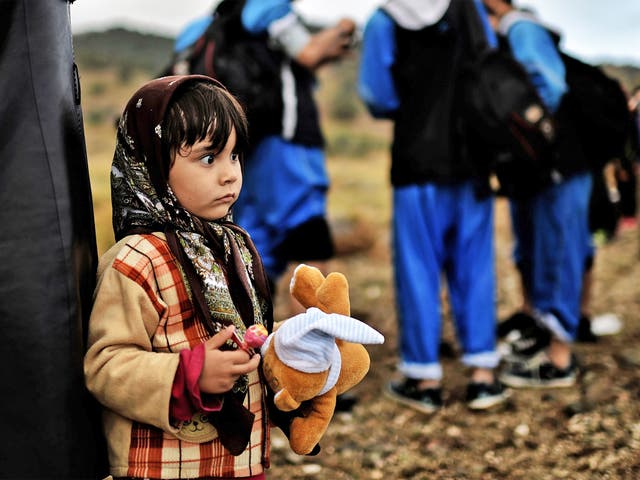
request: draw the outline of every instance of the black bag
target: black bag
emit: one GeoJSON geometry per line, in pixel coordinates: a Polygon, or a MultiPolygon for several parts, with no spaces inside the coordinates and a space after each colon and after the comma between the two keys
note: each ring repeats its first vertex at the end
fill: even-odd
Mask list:
{"type": "Polygon", "coordinates": [[[164,70],[163,75],[182,74],[203,74],[219,80],[240,102],[245,108],[249,122],[249,131],[253,146],[265,135],[279,133],[282,125],[277,121],[281,116],[283,107],[281,89],[282,91],[280,72],[283,58],[281,54],[269,48],[267,35],[258,36],[252,35],[242,27],[241,14],[245,1],[240,0],[223,0],[216,8],[212,16],[212,21],[205,31],[193,44],[181,51],[175,53],[170,65],[164,70]]]}
{"type": "Polygon", "coordinates": [[[473,2],[465,2],[463,29],[468,36],[472,59],[465,70],[462,84],[463,106],[463,116],[472,156],[480,163],[480,170],[488,170],[496,175],[499,185],[498,194],[516,198],[530,196],[554,181],[556,175],[553,164],[553,147],[555,136],[554,118],[544,105],[524,68],[506,50],[489,47],[481,19],[473,2]]]}
{"type": "Polygon", "coordinates": [[[618,81],[606,75],[601,68],[587,64],[562,52],[561,54],[566,70],[566,79],[569,89],[566,97],[579,138],[591,167],[599,171],[611,159],[622,159],[629,155],[629,148],[636,144],[634,140],[636,132],[633,118],[628,109],[626,96],[618,81]]]}
{"type": "Polygon", "coordinates": [[[613,192],[608,188],[604,172],[602,170],[593,174],[593,182],[589,205],[589,229],[591,233],[602,232],[607,240],[613,238],[617,230],[618,224],[622,214],[620,206],[620,198],[618,192],[613,192]]]}

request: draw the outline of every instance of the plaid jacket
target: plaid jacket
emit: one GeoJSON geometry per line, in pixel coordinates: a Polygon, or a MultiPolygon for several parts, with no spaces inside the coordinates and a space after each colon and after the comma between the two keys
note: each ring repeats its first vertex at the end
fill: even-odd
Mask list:
{"type": "Polygon", "coordinates": [[[268,466],[269,438],[263,406],[262,388],[258,374],[254,371],[249,377],[250,386],[243,405],[256,415],[248,448],[240,456],[232,456],[221,444],[218,438],[204,443],[192,443],[176,438],[180,426],[170,424],[169,413],[171,389],[179,361],[179,350],[191,348],[207,339],[209,335],[204,326],[195,316],[186,282],[162,234],[127,236],[104,254],[100,261],[97,289],[89,326],[89,346],[85,359],[85,375],[88,388],[104,406],[104,427],[109,449],[110,472],[113,476],[161,479],[219,477],[242,477],[258,475],[268,466]]]}

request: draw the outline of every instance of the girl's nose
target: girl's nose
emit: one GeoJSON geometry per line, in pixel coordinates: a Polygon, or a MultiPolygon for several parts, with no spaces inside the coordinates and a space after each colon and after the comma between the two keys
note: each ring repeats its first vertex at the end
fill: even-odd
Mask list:
{"type": "Polygon", "coordinates": [[[238,178],[238,170],[234,164],[230,160],[224,163],[223,169],[221,173],[221,181],[223,184],[227,184],[235,182],[238,178]]]}

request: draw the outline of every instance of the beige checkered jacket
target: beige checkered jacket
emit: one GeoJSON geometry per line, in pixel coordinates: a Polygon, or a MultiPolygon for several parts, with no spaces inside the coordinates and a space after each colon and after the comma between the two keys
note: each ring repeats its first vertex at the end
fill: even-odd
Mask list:
{"type": "Polygon", "coordinates": [[[85,359],[85,375],[88,388],[105,407],[103,418],[109,451],[110,473],[115,477],[128,477],[162,479],[220,477],[246,477],[260,474],[268,464],[269,441],[268,428],[264,428],[262,390],[257,372],[249,376],[250,386],[244,405],[256,415],[248,448],[239,456],[232,456],[217,439],[203,443],[192,443],[176,438],[177,427],[170,422],[169,411],[172,385],[179,361],[179,350],[191,348],[209,338],[206,329],[196,318],[181,271],[169,249],[163,234],[126,236],[100,258],[97,289],[89,327],[89,346],[85,359]]]}

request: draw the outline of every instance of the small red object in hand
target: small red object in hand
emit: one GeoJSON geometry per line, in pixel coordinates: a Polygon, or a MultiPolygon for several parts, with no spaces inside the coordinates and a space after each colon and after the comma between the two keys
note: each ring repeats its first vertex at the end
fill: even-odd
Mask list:
{"type": "Polygon", "coordinates": [[[258,348],[262,347],[268,336],[268,332],[264,325],[259,324],[255,324],[250,326],[245,333],[244,338],[245,343],[250,347],[254,348],[258,348]]]}
{"type": "Polygon", "coordinates": [[[254,349],[258,349],[263,345],[266,340],[268,333],[264,325],[256,324],[249,327],[246,331],[243,339],[239,333],[235,329],[232,335],[231,340],[236,344],[238,348],[246,352],[252,357],[256,352],[254,349]]]}

